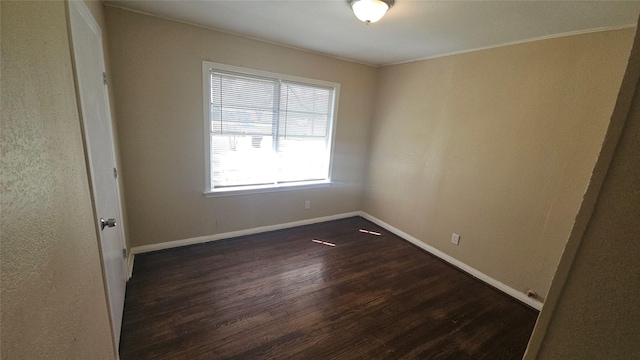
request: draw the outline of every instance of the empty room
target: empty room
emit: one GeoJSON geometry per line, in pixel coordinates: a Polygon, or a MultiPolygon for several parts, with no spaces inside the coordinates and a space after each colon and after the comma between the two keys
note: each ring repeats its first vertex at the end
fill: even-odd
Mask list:
{"type": "Polygon", "coordinates": [[[422,1],[410,0],[0,1],[2,148],[1,192],[1,359],[640,359],[640,132],[640,43],[637,32],[640,1],[422,1]]]}

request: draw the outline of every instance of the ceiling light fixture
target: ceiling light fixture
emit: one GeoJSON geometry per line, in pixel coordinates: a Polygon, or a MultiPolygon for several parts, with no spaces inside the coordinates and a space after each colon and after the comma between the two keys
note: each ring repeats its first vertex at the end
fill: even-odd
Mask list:
{"type": "Polygon", "coordinates": [[[358,19],[368,24],[376,22],[382,18],[385,14],[394,4],[395,0],[349,0],[349,4],[350,4],[355,15],[358,19]]]}

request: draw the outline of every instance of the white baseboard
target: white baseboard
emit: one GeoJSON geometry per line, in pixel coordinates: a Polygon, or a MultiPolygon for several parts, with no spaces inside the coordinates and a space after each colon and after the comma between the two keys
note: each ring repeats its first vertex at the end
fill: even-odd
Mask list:
{"type": "Polygon", "coordinates": [[[127,260],[128,260],[127,265],[127,282],[132,276],[133,268],[134,264],[135,256],[130,250],[127,260]]]}
{"type": "Polygon", "coordinates": [[[510,296],[540,311],[542,307],[543,303],[530,298],[523,293],[516,290],[462,262],[431,246],[379,219],[365,212],[360,212],[360,216],[380,226],[426,251],[452,265],[510,296]]]}
{"type": "Polygon", "coordinates": [[[217,234],[160,243],[130,248],[130,255],[128,264],[129,268],[128,277],[132,276],[135,254],[139,254],[149,252],[185,246],[219,240],[277,230],[356,216],[360,216],[378,225],[446,262],[473,276],[497,289],[537,310],[541,310],[543,303],[528,297],[523,293],[516,290],[466,264],[429,245],[393,226],[363,211],[352,212],[291,222],[217,234]]]}
{"type": "Polygon", "coordinates": [[[242,236],[277,230],[323,222],[356,216],[360,216],[361,212],[357,211],[353,212],[340,214],[303,220],[281,224],[271,225],[235,231],[198,237],[172,241],[136,247],[132,247],[130,251],[132,255],[149,252],[196,244],[225,239],[242,236]]]}

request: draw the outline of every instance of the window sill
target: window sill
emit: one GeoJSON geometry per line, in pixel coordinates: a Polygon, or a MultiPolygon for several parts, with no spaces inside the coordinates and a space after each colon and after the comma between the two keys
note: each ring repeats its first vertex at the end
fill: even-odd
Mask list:
{"type": "Polygon", "coordinates": [[[235,187],[206,191],[204,193],[205,198],[223,197],[228,196],[245,195],[263,193],[277,192],[284,191],[299,190],[330,187],[332,183],[329,181],[319,181],[315,182],[293,183],[278,185],[250,186],[235,187]]]}

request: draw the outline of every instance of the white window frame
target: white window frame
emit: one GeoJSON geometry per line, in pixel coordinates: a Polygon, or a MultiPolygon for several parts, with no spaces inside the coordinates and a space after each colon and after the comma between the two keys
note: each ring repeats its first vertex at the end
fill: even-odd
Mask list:
{"type": "Polygon", "coordinates": [[[205,189],[204,194],[207,198],[212,197],[253,194],[278,191],[297,190],[313,188],[326,187],[331,185],[335,132],[337,121],[337,114],[340,89],[340,84],[321,80],[300,77],[234,66],[207,61],[202,61],[203,95],[204,134],[205,170],[205,189]],[[210,156],[211,145],[210,102],[211,96],[210,73],[212,69],[256,76],[278,79],[306,84],[334,88],[334,95],[330,127],[329,131],[330,135],[328,154],[329,158],[327,180],[312,181],[290,182],[280,184],[274,184],[254,186],[247,186],[227,187],[216,189],[211,189],[211,161],[210,156]]]}

